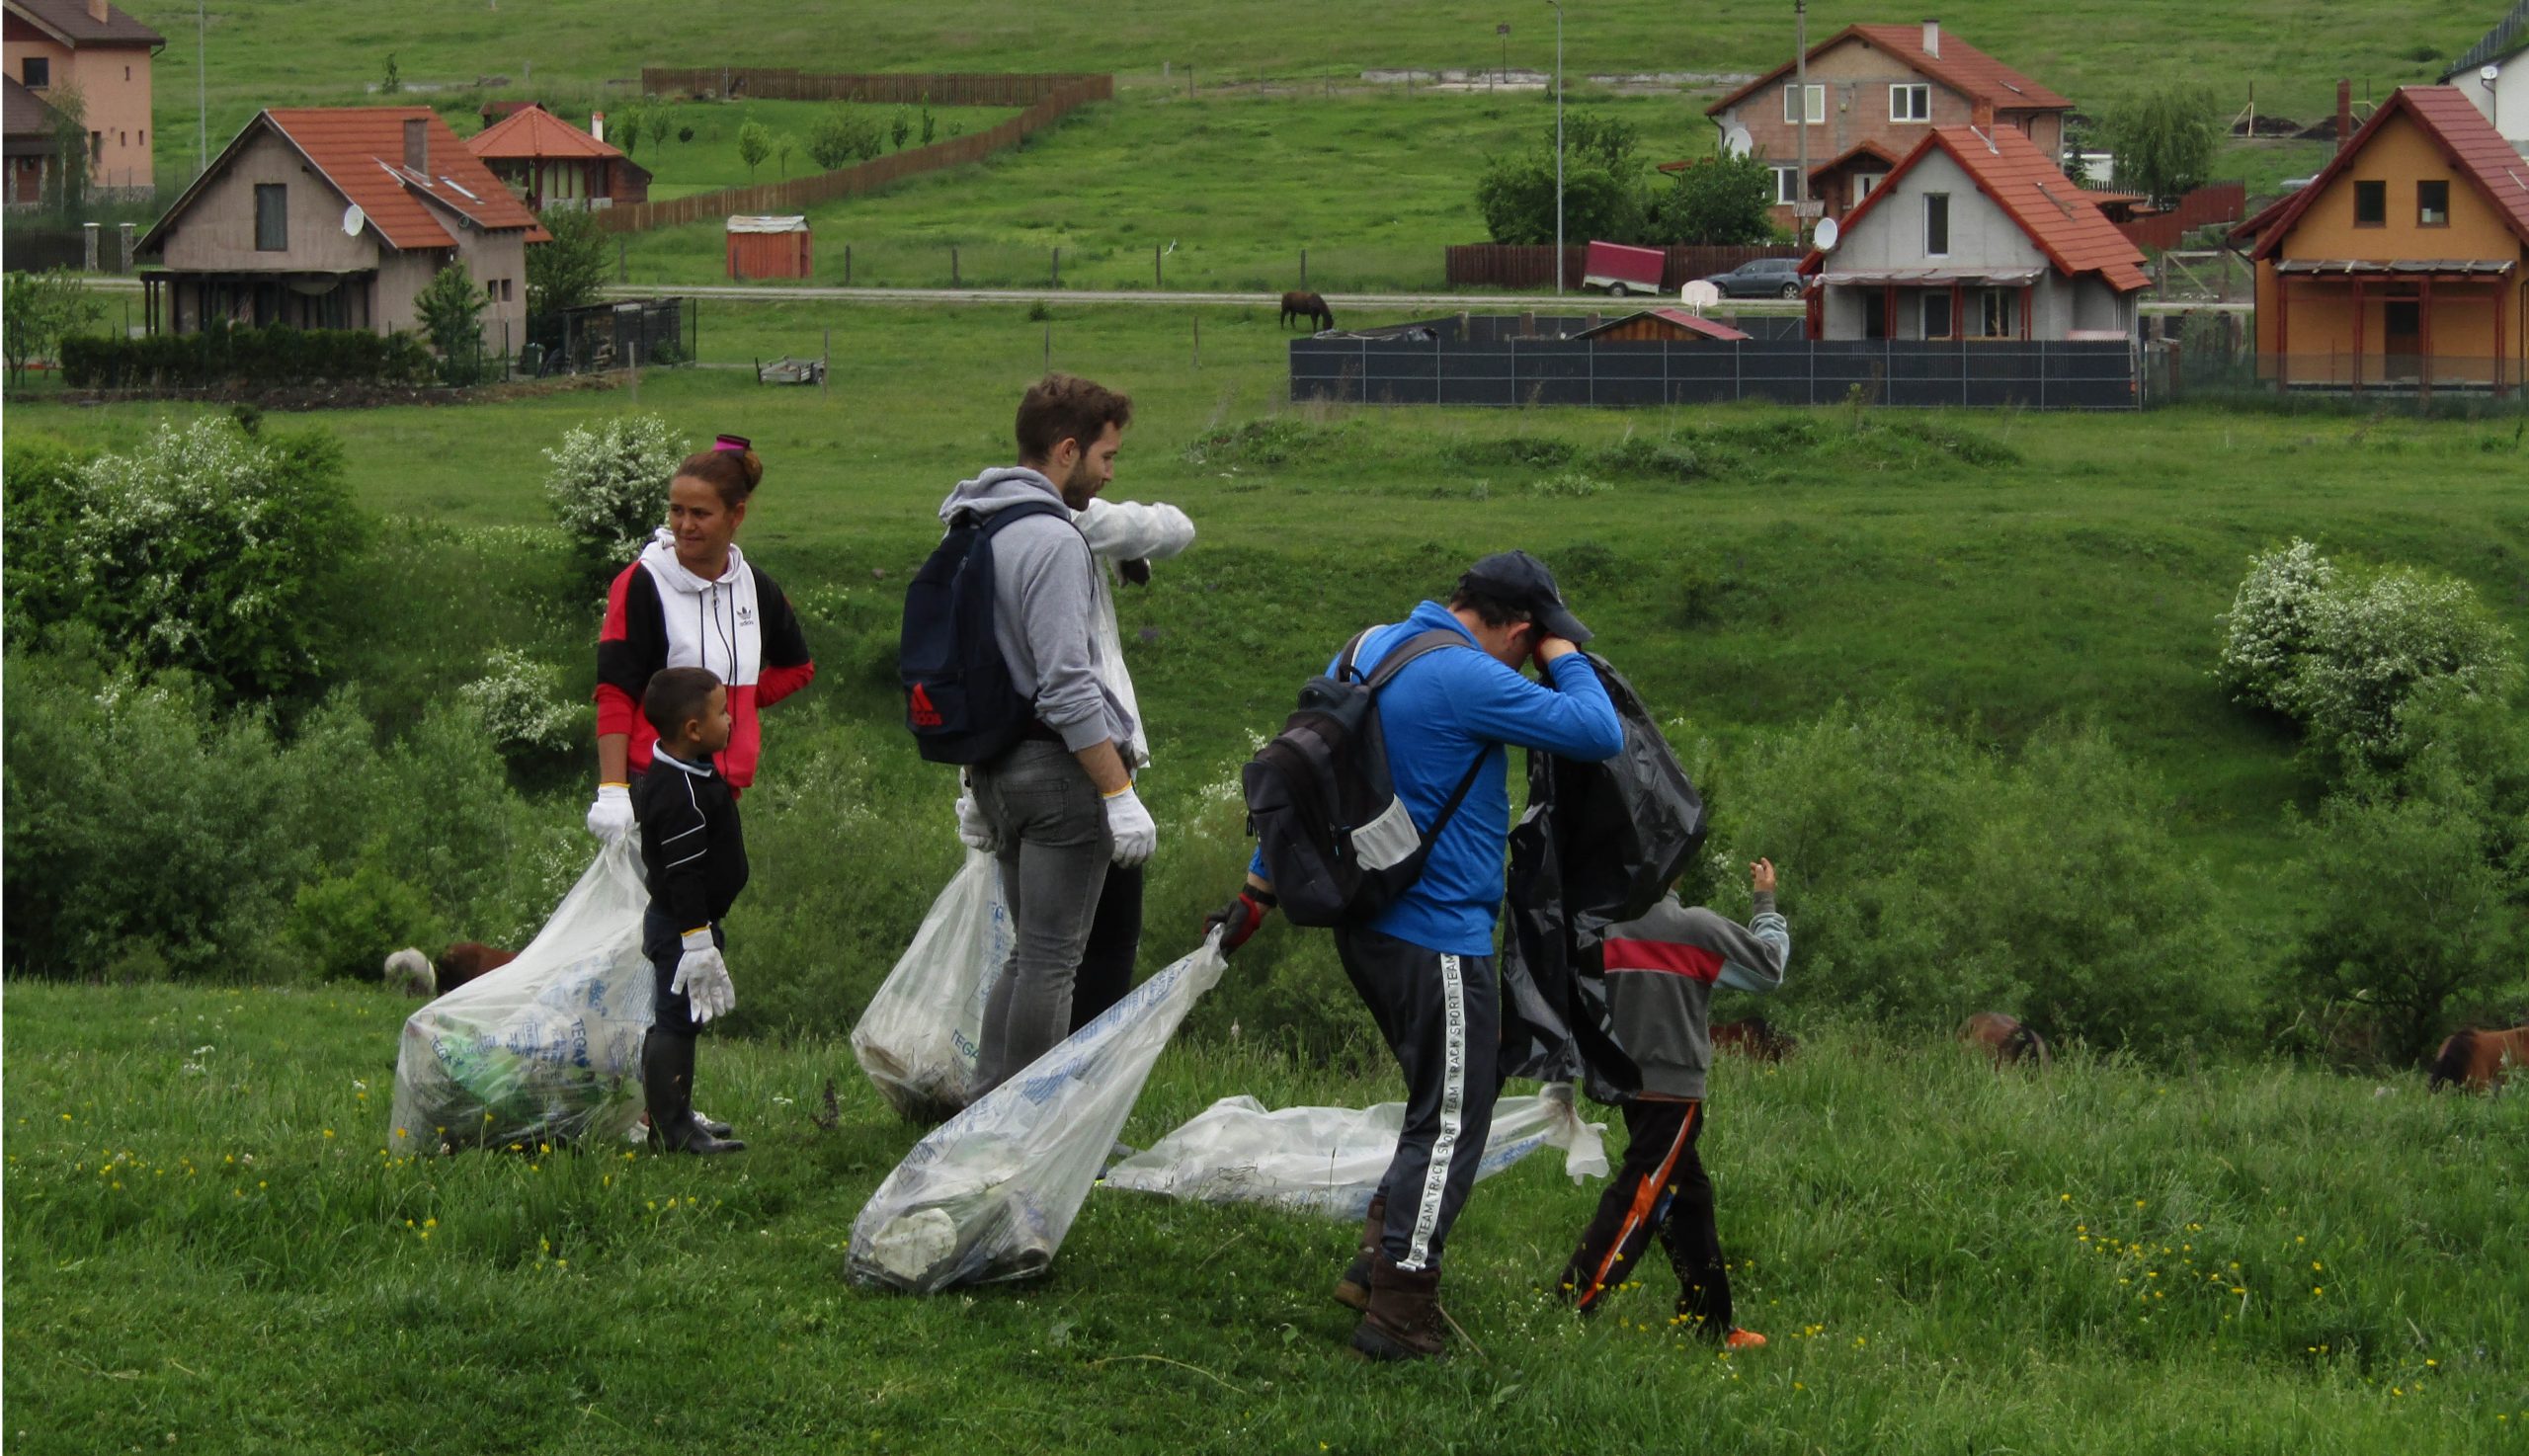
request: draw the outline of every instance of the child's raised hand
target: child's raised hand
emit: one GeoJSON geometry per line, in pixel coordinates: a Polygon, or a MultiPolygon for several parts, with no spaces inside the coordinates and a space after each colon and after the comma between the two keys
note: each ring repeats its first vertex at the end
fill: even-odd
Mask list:
{"type": "Polygon", "coordinates": [[[1777,879],[1775,867],[1769,858],[1760,858],[1751,864],[1752,886],[1753,892],[1761,894],[1772,893],[1776,890],[1777,879]]]}

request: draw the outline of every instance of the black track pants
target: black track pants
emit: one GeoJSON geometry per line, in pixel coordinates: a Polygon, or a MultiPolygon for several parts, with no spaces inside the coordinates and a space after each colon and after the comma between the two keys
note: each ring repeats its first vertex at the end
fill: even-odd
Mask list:
{"type": "Polygon", "coordinates": [[[1120,1000],[1131,989],[1142,928],[1144,866],[1109,864],[1073,989],[1070,1030],[1075,1032],[1120,1000]]]}
{"type": "Polygon", "coordinates": [[[1493,957],[1444,954],[1364,929],[1346,928],[1336,930],[1338,950],[1349,977],[1398,1062],[1407,1088],[1405,1119],[1396,1151],[1379,1190],[1387,1197],[1384,1252],[1400,1268],[1415,1270],[1438,1267],[1445,1239],[1475,1179],[1486,1147],[1498,1089],[1499,989],[1493,957]]]}
{"type": "Polygon", "coordinates": [[[1719,1338],[1732,1327],[1733,1311],[1727,1270],[1718,1242],[1712,1186],[1695,1148],[1706,1119],[1701,1101],[1632,1100],[1623,1105],[1630,1145],[1560,1281],[1565,1294],[1583,1311],[1592,1310],[1605,1293],[1639,1277],[1638,1262],[1652,1236],[1657,1233],[1681,1285],[1676,1313],[1709,1337],[1719,1338]]]}

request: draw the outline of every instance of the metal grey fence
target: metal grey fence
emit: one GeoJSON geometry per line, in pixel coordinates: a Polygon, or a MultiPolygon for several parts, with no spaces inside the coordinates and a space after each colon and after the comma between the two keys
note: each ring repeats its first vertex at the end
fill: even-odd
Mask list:
{"type": "Polygon", "coordinates": [[[1646,406],[1759,401],[1792,404],[1836,404],[1858,396],[1866,403],[1899,407],[2019,407],[2039,409],[2127,410],[2141,404],[2133,350],[2122,342],[1977,342],[1968,344],[1890,341],[1603,342],[1546,338],[1454,341],[1434,331],[1429,335],[1333,336],[1294,341],[1289,348],[1292,399],[1376,404],[1646,406]]]}

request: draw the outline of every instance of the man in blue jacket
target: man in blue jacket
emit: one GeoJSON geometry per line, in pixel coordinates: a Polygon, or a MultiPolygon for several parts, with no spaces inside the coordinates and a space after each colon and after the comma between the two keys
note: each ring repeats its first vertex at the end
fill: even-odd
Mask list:
{"type": "MultiPolygon", "coordinates": [[[[1433,844],[1421,878],[1374,920],[1335,930],[1341,960],[1403,1071],[1409,1097],[1396,1153],[1372,1202],[1357,1255],[1337,1288],[1337,1299],[1364,1313],[1351,1344],[1373,1359],[1435,1356],[1442,1346],[1437,1287],[1443,1245],[1482,1160],[1497,1092],[1500,1005],[1494,948],[1509,821],[1506,750],[1512,744],[1591,763],[1621,750],[1621,723],[1594,670],[1577,650],[1591,635],[1565,606],[1549,569],[1523,551],[1484,557],[1465,573],[1446,606],[1426,600],[1406,621],[1370,630],[1356,661],[1365,675],[1394,647],[1428,629],[1455,631],[1469,650],[1432,651],[1404,667],[1381,693],[1378,707],[1394,788],[1421,829],[1432,824],[1472,762],[1482,761],[1473,787],[1433,844]],[[1531,681],[1519,669],[1533,661],[1545,682],[1531,681]]],[[[1275,900],[1259,855],[1240,894],[1211,920],[1221,926],[1224,952],[1243,944],[1275,900]]]]}

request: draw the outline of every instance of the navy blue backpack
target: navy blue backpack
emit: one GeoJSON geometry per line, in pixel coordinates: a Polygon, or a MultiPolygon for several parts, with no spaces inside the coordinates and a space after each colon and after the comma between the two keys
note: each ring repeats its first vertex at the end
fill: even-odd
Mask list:
{"type": "Polygon", "coordinates": [[[906,698],[906,718],[924,760],[969,766],[990,761],[1018,744],[1035,718],[1033,703],[1017,691],[994,633],[995,596],[992,540],[999,531],[1018,520],[1049,514],[1071,519],[1064,507],[1050,500],[1017,505],[987,516],[963,511],[952,518],[947,533],[907,587],[898,665],[906,698]]]}

